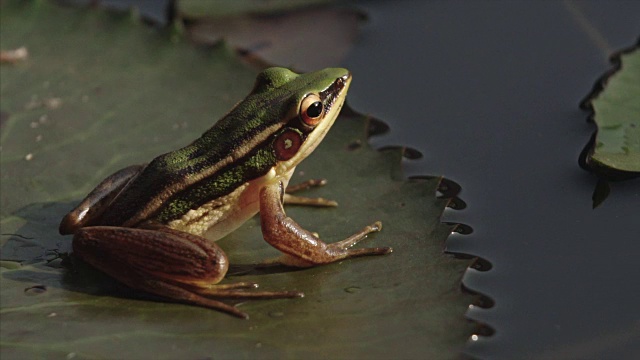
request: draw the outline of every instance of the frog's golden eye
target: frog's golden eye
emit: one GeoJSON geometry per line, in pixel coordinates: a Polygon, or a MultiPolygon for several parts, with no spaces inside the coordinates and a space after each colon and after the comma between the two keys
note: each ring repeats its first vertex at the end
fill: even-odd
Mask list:
{"type": "Polygon", "coordinates": [[[301,104],[300,114],[302,122],[309,126],[313,126],[317,125],[320,121],[324,110],[324,106],[321,100],[318,95],[314,94],[310,94],[304,98],[301,104]]]}
{"type": "Polygon", "coordinates": [[[281,161],[285,161],[291,159],[298,151],[302,143],[302,134],[298,131],[292,129],[288,129],[279,134],[276,139],[274,143],[274,147],[276,158],[281,161]]]}

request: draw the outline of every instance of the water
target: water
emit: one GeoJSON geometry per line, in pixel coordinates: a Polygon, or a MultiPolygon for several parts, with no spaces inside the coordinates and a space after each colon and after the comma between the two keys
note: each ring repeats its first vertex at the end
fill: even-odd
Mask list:
{"type": "Polygon", "coordinates": [[[640,2],[393,2],[358,2],[372,17],[361,38],[343,65],[355,74],[348,101],[354,108],[371,114],[389,123],[392,132],[373,141],[378,146],[404,144],[422,151],[424,159],[406,164],[407,174],[442,174],[460,184],[466,210],[445,212],[445,221],[468,223],[474,233],[450,237],[446,250],[477,255],[488,261],[471,270],[464,277],[464,286],[490,296],[488,308],[470,307],[468,316],[495,329],[493,336],[470,340],[465,353],[479,358],[637,358],[640,354],[640,312],[636,306],[639,295],[637,261],[640,248],[638,223],[640,210],[640,179],[611,184],[611,195],[595,210],[591,198],[597,179],[578,167],[578,156],[595,128],[585,121],[588,114],[578,108],[579,101],[590,91],[596,79],[609,68],[608,53],[633,44],[640,33],[640,2]]]}

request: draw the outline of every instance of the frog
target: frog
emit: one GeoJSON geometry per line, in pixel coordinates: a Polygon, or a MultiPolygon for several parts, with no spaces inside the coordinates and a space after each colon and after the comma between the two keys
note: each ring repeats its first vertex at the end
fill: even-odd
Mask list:
{"type": "Polygon", "coordinates": [[[216,243],[258,214],[264,240],[279,251],[281,256],[264,262],[298,268],[308,268],[362,256],[390,254],[392,247],[351,248],[370,234],[382,230],[381,221],[373,222],[341,241],[326,243],[315,233],[307,230],[286,215],[283,204],[329,207],[337,206],[336,201],[294,195],[298,191],[327,183],[322,179],[312,179],[297,185],[288,186],[298,164],[310,155],[323,140],[343,107],[352,76],[348,69],[332,68],[300,74],[285,68],[273,67],[259,73],[250,93],[200,137],[185,147],[157,156],[148,163],[128,166],[107,177],[61,220],[59,231],[62,235],[72,235],[72,255],[133,289],[152,294],[166,300],[194,305],[225,312],[240,318],[248,318],[247,314],[238,308],[238,299],[275,299],[304,297],[301,291],[262,291],[257,284],[249,282],[221,283],[229,269],[228,256],[216,243]]]}

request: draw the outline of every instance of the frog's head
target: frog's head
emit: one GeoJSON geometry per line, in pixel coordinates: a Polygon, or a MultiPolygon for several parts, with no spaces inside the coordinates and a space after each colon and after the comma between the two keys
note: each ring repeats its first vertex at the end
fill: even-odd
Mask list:
{"type": "Polygon", "coordinates": [[[297,74],[285,68],[269,68],[259,74],[254,87],[252,94],[265,100],[265,106],[273,106],[273,111],[278,113],[274,120],[278,121],[282,126],[273,134],[272,141],[273,150],[278,161],[277,173],[284,173],[293,168],[313,151],[317,147],[333,124],[345,100],[347,91],[351,81],[351,75],[348,70],[340,68],[330,68],[306,74],[297,74]]]}

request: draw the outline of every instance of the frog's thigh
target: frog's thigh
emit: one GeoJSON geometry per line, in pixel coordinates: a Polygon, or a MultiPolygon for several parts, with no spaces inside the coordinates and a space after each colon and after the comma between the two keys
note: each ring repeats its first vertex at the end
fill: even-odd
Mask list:
{"type": "Polygon", "coordinates": [[[141,273],[147,276],[196,287],[206,284],[215,284],[224,278],[228,268],[227,256],[215,243],[211,243],[201,237],[171,229],[161,225],[148,224],[141,228],[132,228],[105,226],[86,227],[77,231],[73,240],[73,252],[77,256],[129,286],[129,273],[141,273]]]}
{"type": "Polygon", "coordinates": [[[251,291],[258,285],[250,283],[243,283],[216,285],[226,274],[228,266],[226,255],[218,246],[201,237],[171,229],[160,225],[147,224],[144,228],[128,228],[101,226],[82,228],[74,235],[73,246],[74,254],[88,263],[130,287],[174,300],[219,310],[247,319],[247,315],[232,305],[226,304],[214,299],[223,298],[267,299],[300,297],[304,294],[293,291],[251,291]]]}
{"type": "Polygon", "coordinates": [[[106,178],[90,192],[82,202],[62,219],[59,227],[59,231],[61,235],[73,234],[77,230],[99,217],[112,201],[128,183],[132,179],[136,176],[141,173],[145,166],[146,165],[133,165],[122,169],[114,173],[106,178]]]}
{"type": "Polygon", "coordinates": [[[347,239],[331,244],[327,244],[310,232],[303,228],[291,218],[287,217],[282,205],[284,191],[282,182],[276,182],[263,187],[260,192],[260,213],[263,236],[267,242],[285,254],[285,255],[277,261],[288,266],[306,267],[329,263],[352,257],[370,255],[382,255],[392,252],[391,248],[386,247],[358,249],[349,248],[366,237],[369,233],[379,231],[382,223],[377,222],[364,228],[347,239]]]}

